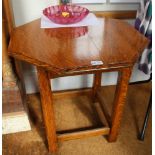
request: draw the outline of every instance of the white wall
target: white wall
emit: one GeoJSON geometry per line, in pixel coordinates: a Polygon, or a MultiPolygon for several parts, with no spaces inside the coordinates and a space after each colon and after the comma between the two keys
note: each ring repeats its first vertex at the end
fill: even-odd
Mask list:
{"type": "MultiPolygon", "coordinates": [[[[40,17],[43,9],[48,6],[51,5],[57,5],[59,0],[12,0],[12,4],[14,13],[15,22],[16,26],[18,26],[29,22],[40,17]]],[[[87,87],[91,87],[92,85],[93,75],[85,75],[83,76],[65,77],[52,80],[52,86],[53,90],[60,90],[71,89],[87,87]]],[[[27,93],[33,93],[38,91],[37,76],[36,70],[35,67],[26,63],[23,63],[23,67],[25,80],[26,89],[27,93]]],[[[114,5],[106,4],[98,4],[94,5],[86,5],[87,8],[94,11],[100,11],[119,10],[136,10],[138,6],[138,4],[112,4],[114,5]]],[[[109,73],[104,73],[102,79],[102,85],[112,85],[116,84],[117,78],[117,72],[113,72],[109,73]]],[[[149,77],[137,69],[137,65],[135,65],[132,76],[131,77],[131,81],[139,81],[148,79],[149,77]]],[[[133,24],[135,20],[128,20],[129,23],[133,24]]]]}
{"type": "MultiPolygon", "coordinates": [[[[40,17],[43,9],[48,6],[51,5],[57,5],[59,2],[59,0],[11,0],[14,12],[15,22],[17,27],[18,26],[24,24],[40,17]]],[[[83,6],[87,7],[89,10],[94,11],[103,11],[120,10],[135,10],[138,8],[138,4],[127,4],[123,3],[117,4],[109,4],[107,0],[107,3],[95,4],[91,5],[91,4],[84,5],[83,3],[83,6]]]]}

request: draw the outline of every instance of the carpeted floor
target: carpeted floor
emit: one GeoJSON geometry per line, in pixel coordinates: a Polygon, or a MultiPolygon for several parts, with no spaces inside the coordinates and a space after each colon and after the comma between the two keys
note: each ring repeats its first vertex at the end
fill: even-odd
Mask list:
{"type": "MultiPolygon", "coordinates": [[[[105,137],[101,136],[68,141],[59,143],[59,149],[57,155],[152,155],[152,145],[151,141],[152,135],[151,122],[151,118],[150,116],[148,126],[146,131],[145,140],[142,142],[137,139],[137,135],[139,134],[143,121],[146,109],[148,102],[151,89],[151,83],[146,83],[148,84],[133,85],[129,87],[127,102],[125,108],[119,136],[117,142],[113,143],[108,143],[105,137]]],[[[38,94],[27,95],[29,100],[28,105],[31,116],[30,117],[32,127],[32,131],[17,133],[15,134],[3,135],[2,140],[3,142],[2,147],[3,155],[49,155],[46,145],[45,135],[40,104],[40,98],[38,94]]],[[[55,103],[54,105],[56,118],[56,122],[57,130],[66,130],[72,128],[82,127],[95,125],[99,125],[100,123],[91,105],[91,102],[88,96],[81,96],[77,97],[74,97],[62,99],[55,99],[55,103]]],[[[102,88],[103,97],[104,101],[108,107],[109,112],[110,112],[114,95],[115,86],[108,86],[102,88]]]]}

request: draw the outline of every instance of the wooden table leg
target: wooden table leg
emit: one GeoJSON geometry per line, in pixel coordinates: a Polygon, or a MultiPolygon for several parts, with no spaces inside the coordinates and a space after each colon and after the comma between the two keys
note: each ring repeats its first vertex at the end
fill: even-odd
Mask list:
{"type": "Polygon", "coordinates": [[[92,95],[93,97],[93,102],[95,102],[97,93],[97,91],[101,86],[101,84],[102,72],[97,72],[94,74],[93,87],[92,95]]]}
{"type": "Polygon", "coordinates": [[[129,79],[131,74],[131,68],[124,68],[120,73],[119,71],[118,83],[116,89],[114,103],[114,105],[112,113],[112,120],[110,134],[108,138],[109,143],[110,142],[113,142],[117,140],[117,138],[119,130],[122,117],[122,115],[124,107],[126,97],[127,93],[129,79]]]}
{"type": "Polygon", "coordinates": [[[56,132],[55,121],[53,105],[52,97],[52,93],[50,85],[50,80],[47,73],[44,69],[40,68],[37,68],[38,76],[39,85],[40,89],[41,99],[42,108],[44,120],[46,131],[48,143],[49,151],[54,152],[56,152],[57,148],[57,139],[56,132]]]}

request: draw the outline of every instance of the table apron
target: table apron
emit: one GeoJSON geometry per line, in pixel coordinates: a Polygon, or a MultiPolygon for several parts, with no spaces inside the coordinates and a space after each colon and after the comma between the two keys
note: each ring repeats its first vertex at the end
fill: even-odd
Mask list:
{"type": "Polygon", "coordinates": [[[122,66],[110,68],[99,68],[93,69],[89,70],[91,69],[85,70],[74,70],[66,72],[61,72],[57,74],[55,72],[49,71],[48,70],[48,74],[49,78],[53,79],[55,78],[69,76],[74,76],[86,74],[93,74],[99,72],[103,73],[106,72],[120,72],[124,70],[122,69],[128,68],[132,68],[133,66],[134,65],[129,65],[127,66],[122,66]]]}

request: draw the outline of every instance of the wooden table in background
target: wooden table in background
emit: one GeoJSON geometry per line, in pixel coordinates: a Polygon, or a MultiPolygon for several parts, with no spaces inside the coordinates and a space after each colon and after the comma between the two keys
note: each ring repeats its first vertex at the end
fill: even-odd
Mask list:
{"type": "Polygon", "coordinates": [[[144,48],[148,45],[148,40],[126,22],[120,20],[104,18],[100,18],[101,24],[97,26],[67,28],[45,29],[40,29],[40,19],[34,21],[14,29],[11,35],[9,47],[9,55],[15,58],[32,64],[37,67],[40,90],[44,120],[49,148],[50,151],[54,152],[57,148],[57,141],[69,140],[89,136],[102,135],[109,134],[108,141],[111,142],[116,141],[119,129],[125,102],[129,80],[134,63],[136,62],[144,48]],[[101,84],[101,76],[102,72],[109,72],[111,71],[117,71],[119,72],[117,88],[115,93],[114,104],[110,126],[110,127],[105,126],[101,128],[77,132],[58,134],[56,132],[54,113],[50,79],[63,76],[86,74],[94,74],[94,81],[92,91],[93,101],[102,121],[102,112],[97,101],[98,97],[97,93],[101,84]],[[101,61],[104,63],[100,65],[92,65],[90,61],[101,61]]]}

